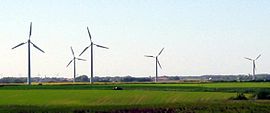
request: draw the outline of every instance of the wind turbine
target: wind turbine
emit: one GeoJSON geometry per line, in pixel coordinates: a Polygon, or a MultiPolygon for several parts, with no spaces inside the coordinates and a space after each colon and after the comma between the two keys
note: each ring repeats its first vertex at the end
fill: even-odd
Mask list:
{"type": "Polygon", "coordinates": [[[245,57],[244,58],[248,60],[252,61],[253,65],[253,70],[252,68],[253,72],[253,76],[252,80],[255,80],[255,76],[256,64],[256,60],[258,60],[261,56],[261,54],[257,56],[256,59],[253,59],[245,57]]]}
{"type": "Polygon", "coordinates": [[[88,33],[90,40],[90,45],[85,48],[81,53],[79,56],[81,56],[90,46],[91,48],[91,74],[90,83],[93,84],[94,80],[93,82],[93,77],[94,73],[93,70],[94,72],[93,65],[93,46],[95,46],[106,49],[110,49],[107,47],[96,44],[92,41],[91,35],[88,26],[87,28],[88,33]]]}
{"type": "Polygon", "coordinates": [[[27,42],[25,42],[21,43],[11,49],[14,49],[25,44],[28,44],[28,73],[27,84],[30,85],[31,85],[31,45],[32,45],[37,49],[42,52],[45,53],[44,51],[37,46],[30,40],[32,32],[32,23],[31,21],[30,25],[29,40],[28,38],[27,42]]]}
{"type": "Polygon", "coordinates": [[[74,65],[73,63],[74,67],[74,77],[73,81],[75,84],[76,72],[76,60],[80,60],[85,61],[87,60],[79,58],[76,57],[72,48],[71,46],[71,50],[73,57],[73,58],[68,64],[66,67],[68,67],[73,61],[74,65]]]}
{"type": "Polygon", "coordinates": [[[148,57],[155,58],[156,66],[156,73],[155,82],[159,81],[158,80],[158,64],[161,69],[162,69],[161,65],[158,59],[158,58],[161,54],[163,52],[164,48],[162,48],[162,49],[157,56],[145,55],[145,57],[148,57]]]}

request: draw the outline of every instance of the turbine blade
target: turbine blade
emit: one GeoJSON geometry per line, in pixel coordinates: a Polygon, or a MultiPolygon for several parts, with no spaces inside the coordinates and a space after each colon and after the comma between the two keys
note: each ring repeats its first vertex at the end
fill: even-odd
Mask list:
{"type": "Polygon", "coordinates": [[[161,55],[162,51],[163,53],[164,48],[162,48],[162,49],[158,55],[158,56],[161,55]]]}
{"type": "Polygon", "coordinates": [[[110,48],[103,46],[97,44],[93,44],[96,45],[98,47],[108,49],[110,48]]]}
{"type": "Polygon", "coordinates": [[[91,43],[92,41],[91,36],[88,26],[87,27],[88,33],[90,40],[91,43]]]}
{"type": "Polygon", "coordinates": [[[71,49],[73,56],[75,56],[72,46],[71,49]]]}
{"type": "Polygon", "coordinates": [[[153,57],[154,59],[154,56],[146,55],[143,56],[148,57],[153,57]]]}
{"type": "Polygon", "coordinates": [[[14,49],[27,43],[28,42],[23,42],[25,43],[21,43],[12,48],[13,49],[14,49]]]}
{"type": "Polygon", "coordinates": [[[77,58],[75,59],[79,60],[86,61],[85,59],[77,58]]]}
{"type": "Polygon", "coordinates": [[[261,54],[255,59],[255,60],[259,59],[261,56],[261,54]]]}
{"type": "Polygon", "coordinates": [[[87,46],[80,54],[79,56],[80,56],[91,46],[87,46]]]}
{"type": "Polygon", "coordinates": [[[158,64],[161,69],[162,69],[162,67],[158,59],[157,60],[158,64]]]}
{"type": "Polygon", "coordinates": [[[67,67],[72,63],[73,59],[68,63],[69,64],[65,67],[67,67]]]}
{"type": "Polygon", "coordinates": [[[45,52],[33,43],[31,42],[32,45],[37,49],[44,53],[45,53],[45,52]]]}
{"type": "Polygon", "coordinates": [[[30,26],[29,39],[30,39],[32,32],[32,23],[31,21],[30,26]]]}
{"type": "Polygon", "coordinates": [[[244,56],[245,59],[253,61],[253,59],[245,57],[244,56]]]}

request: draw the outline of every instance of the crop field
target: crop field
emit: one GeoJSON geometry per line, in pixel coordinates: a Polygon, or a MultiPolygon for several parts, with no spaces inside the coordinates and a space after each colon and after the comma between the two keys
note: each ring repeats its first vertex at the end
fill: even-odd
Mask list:
{"type": "Polygon", "coordinates": [[[169,91],[176,91],[197,92],[242,92],[249,93],[254,92],[258,90],[264,89],[265,90],[270,90],[270,83],[268,82],[258,82],[254,83],[250,82],[227,82],[223,83],[162,83],[158,84],[152,83],[131,83],[133,84],[127,83],[102,83],[91,85],[88,83],[75,83],[77,84],[69,83],[42,83],[45,85],[35,85],[29,86],[21,84],[17,84],[7,85],[7,84],[0,86],[0,90],[17,90],[38,89],[57,89],[74,90],[78,90],[82,89],[89,90],[112,90],[112,88],[116,86],[119,87],[123,88],[126,90],[148,90],[169,91]]]}
{"type": "Polygon", "coordinates": [[[125,83],[111,84],[113,83],[91,85],[87,83],[71,84],[67,83],[63,84],[57,83],[58,84],[45,83],[42,85],[34,85],[30,86],[19,84],[6,85],[1,85],[0,90],[0,112],[67,112],[76,112],[80,113],[87,112],[159,112],[252,112],[270,112],[270,100],[245,100],[237,101],[229,100],[229,98],[236,96],[237,92],[244,92],[247,97],[252,97],[252,93],[258,90],[270,90],[270,83],[266,82],[260,82],[256,83],[248,82],[230,82],[228,83],[165,83],[161,84],[143,83],[135,83],[131,84],[125,83]],[[123,88],[123,90],[111,90],[115,86],[123,88]]]}
{"type": "Polygon", "coordinates": [[[15,103],[18,105],[125,105],[156,104],[160,104],[188,102],[197,102],[201,101],[206,102],[218,101],[225,100],[230,97],[235,95],[232,93],[208,92],[186,92],[164,91],[128,91],[124,90],[120,91],[106,90],[0,90],[1,96],[0,95],[1,100],[0,105],[11,105],[15,103]]]}

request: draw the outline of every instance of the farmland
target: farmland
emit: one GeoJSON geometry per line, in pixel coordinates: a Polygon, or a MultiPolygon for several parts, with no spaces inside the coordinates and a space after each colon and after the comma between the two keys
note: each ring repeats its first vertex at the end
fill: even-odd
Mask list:
{"type": "Polygon", "coordinates": [[[260,90],[270,90],[270,83],[266,82],[260,82],[256,83],[248,82],[231,82],[229,83],[166,83],[160,84],[144,83],[136,83],[132,84],[124,83],[116,83],[118,84],[107,83],[91,85],[86,83],[74,84],[64,83],[66,84],[60,84],[44,83],[44,85],[36,85],[28,86],[20,84],[6,85],[2,85],[0,88],[0,112],[17,112],[21,111],[28,112],[43,112],[47,111],[58,112],[79,112],[80,110],[84,112],[105,112],[107,111],[133,109],[138,110],[152,110],[156,111],[161,110],[171,110],[171,112],[179,112],[189,110],[199,110],[195,112],[204,112],[205,110],[209,110],[219,112],[223,110],[232,112],[243,111],[256,111],[266,112],[270,109],[269,105],[270,101],[266,100],[259,100],[233,101],[228,99],[236,95],[237,92],[244,92],[247,97],[251,97],[253,92],[260,90]],[[125,90],[111,90],[115,86],[123,88],[125,90]]]}
{"type": "Polygon", "coordinates": [[[82,89],[89,90],[110,90],[114,87],[116,86],[124,88],[126,90],[148,90],[169,91],[178,91],[199,92],[245,92],[247,93],[254,92],[261,89],[269,90],[270,88],[270,83],[268,82],[260,82],[256,83],[248,82],[227,82],[223,83],[162,83],[158,84],[152,83],[131,83],[133,84],[125,83],[102,83],[91,85],[88,83],[78,83],[74,84],[70,83],[44,83],[44,85],[35,85],[29,86],[21,84],[5,85],[0,86],[0,90],[8,89],[9,90],[20,90],[39,89],[57,89],[74,90],[78,90],[82,89]]]}
{"type": "Polygon", "coordinates": [[[18,105],[122,105],[157,104],[162,104],[182,102],[195,102],[202,101],[207,102],[224,100],[235,95],[232,93],[224,93],[216,92],[218,93],[200,92],[186,92],[164,91],[128,91],[122,90],[124,91],[102,90],[1,90],[1,100],[0,105],[12,105],[14,102],[18,105]]]}

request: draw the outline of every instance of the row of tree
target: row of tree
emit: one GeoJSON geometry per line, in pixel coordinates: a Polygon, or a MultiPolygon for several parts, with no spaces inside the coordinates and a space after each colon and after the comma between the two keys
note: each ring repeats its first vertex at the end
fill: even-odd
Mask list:
{"type": "MultiPolygon", "coordinates": [[[[248,75],[205,75],[201,76],[161,76],[159,77],[159,81],[165,81],[163,82],[170,81],[187,81],[191,80],[200,81],[250,81],[252,80],[252,76],[248,75]]],[[[97,82],[150,82],[154,81],[154,78],[150,76],[151,77],[137,77],[127,76],[121,77],[118,76],[114,77],[94,77],[94,81],[97,82]]],[[[74,81],[70,78],[66,78],[48,77],[43,78],[37,77],[33,77],[32,80],[34,82],[70,82],[74,81]]],[[[0,79],[0,83],[23,83],[27,81],[27,78],[25,77],[5,77],[0,79]]],[[[257,75],[256,76],[256,81],[270,81],[270,74],[259,74],[257,75]]],[[[89,82],[90,80],[87,75],[84,75],[76,77],[76,82],[89,82]]]]}

